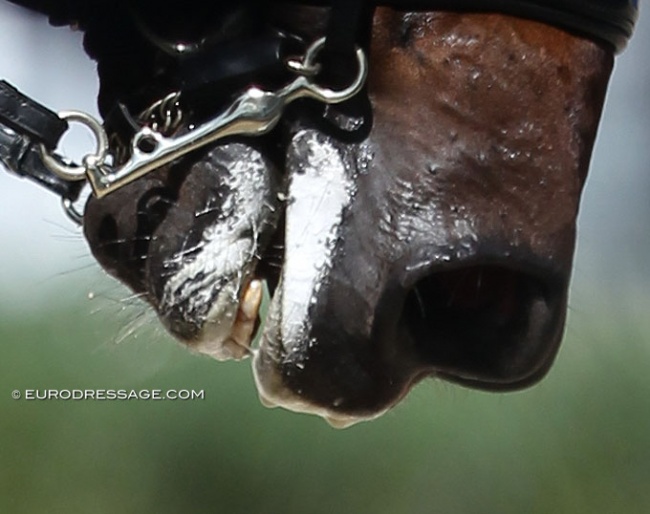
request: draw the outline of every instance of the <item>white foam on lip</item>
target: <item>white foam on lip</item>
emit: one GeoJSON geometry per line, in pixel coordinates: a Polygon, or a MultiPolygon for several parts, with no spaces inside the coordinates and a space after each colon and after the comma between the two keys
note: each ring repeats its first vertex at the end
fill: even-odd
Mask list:
{"type": "Polygon", "coordinates": [[[268,174],[269,165],[264,160],[262,155],[252,148],[242,145],[235,151],[229,150],[230,144],[215,150],[222,151],[224,158],[237,154],[237,159],[231,158],[219,163],[228,169],[228,174],[219,175],[230,193],[221,207],[222,212],[217,221],[205,229],[197,252],[191,252],[192,258],[187,257],[187,250],[180,251],[171,258],[169,268],[178,270],[166,281],[159,308],[162,313],[183,304],[183,312],[191,323],[203,324],[201,337],[193,346],[200,351],[203,345],[209,354],[218,359],[232,358],[232,351],[225,347],[220,352],[221,344],[227,340],[236,317],[242,287],[249,278],[256,255],[260,227],[267,222],[272,208],[269,204],[271,186],[268,174]]]}

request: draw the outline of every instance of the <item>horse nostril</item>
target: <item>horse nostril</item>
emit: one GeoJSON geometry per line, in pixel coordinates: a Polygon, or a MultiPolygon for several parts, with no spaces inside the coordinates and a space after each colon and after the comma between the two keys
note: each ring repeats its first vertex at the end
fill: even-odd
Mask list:
{"type": "Polygon", "coordinates": [[[456,270],[431,274],[418,282],[407,295],[401,321],[412,337],[418,357],[443,377],[477,387],[492,389],[508,389],[528,385],[538,372],[554,354],[557,343],[557,327],[563,320],[560,297],[556,288],[529,274],[496,266],[474,266],[456,270]]]}

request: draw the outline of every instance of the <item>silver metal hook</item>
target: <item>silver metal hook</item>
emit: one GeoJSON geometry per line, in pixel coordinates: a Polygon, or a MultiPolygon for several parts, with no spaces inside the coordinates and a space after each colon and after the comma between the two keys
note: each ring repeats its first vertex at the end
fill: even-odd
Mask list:
{"type": "MultiPolygon", "coordinates": [[[[344,102],[352,98],[361,91],[367,79],[368,69],[367,60],[364,51],[360,48],[356,48],[356,54],[358,66],[357,74],[351,84],[345,88],[340,90],[335,90],[325,87],[319,86],[314,79],[316,78],[309,73],[303,74],[276,94],[285,97],[285,103],[287,104],[298,98],[309,97],[327,104],[335,104],[344,102]]],[[[316,61],[318,55],[323,48],[327,39],[323,37],[315,41],[307,50],[302,62],[302,67],[306,70],[311,70],[321,67],[316,61]]]]}
{"type": "Polygon", "coordinates": [[[73,201],[67,198],[62,198],[62,205],[63,209],[66,214],[73,222],[79,226],[83,226],[83,214],[78,211],[75,206],[73,201]]]}

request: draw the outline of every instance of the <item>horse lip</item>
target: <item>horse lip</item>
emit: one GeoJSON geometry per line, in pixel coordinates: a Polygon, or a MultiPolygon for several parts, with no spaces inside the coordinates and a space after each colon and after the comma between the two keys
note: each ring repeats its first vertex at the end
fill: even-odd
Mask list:
{"type": "MultiPolygon", "coordinates": [[[[257,316],[256,300],[248,298],[259,257],[275,228],[277,213],[277,179],[274,166],[254,147],[237,143],[227,143],[209,148],[202,159],[193,163],[179,190],[178,198],[152,236],[148,251],[146,274],[149,300],[156,310],[162,322],[174,336],[195,350],[220,360],[240,359],[250,354],[249,343],[257,316]],[[242,333],[240,315],[247,310],[245,316],[247,329],[242,333]],[[233,344],[232,331],[237,331],[238,344],[233,344]]],[[[261,297],[261,286],[256,295],[261,297]]]]}
{"type": "MultiPolygon", "coordinates": [[[[352,329],[359,329],[360,345],[381,353],[377,358],[381,360],[382,372],[394,380],[391,386],[362,398],[353,396],[352,390],[361,391],[362,385],[347,389],[332,376],[331,390],[322,394],[305,381],[314,382],[314,370],[329,381],[327,362],[342,358],[357,359],[357,355],[348,354],[344,346],[355,346],[346,342],[351,333],[341,333],[339,347],[323,326],[326,322],[326,303],[340,295],[330,296],[331,289],[337,282],[326,285],[324,290],[314,289],[311,296],[302,300],[298,321],[303,322],[291,338],[282,329],[291,319],[284,304],[286,263],[278,286],[275,290],[259,347],[253,361],[254,374],[260,398],[264,404],[313,414],[345,424],[377,417],[400,401],[412,386],[426,374],[487,389],[492,382],[477,379],[417,362],[417,356],[402,348],[397,349],[399,362],[386,361],[393,350],[390,340],[408,334],[399,325],[400,317],[391,313],[402,311],[408,292],[423,278],[429,275],[475,265],[497,265],[535,278],[554,296],[560,296],[565,289],[567,273],[554,259],[541,256],[496,237],[493,241],[473,233],[469,225],[459,224],[456,232],[446,234],[440,247],[427,240],[401,260],[390,264],[391,272],[375,285],[381,292],[371,300],[368,325],[359,325],[352,314],[345,319],[351,322],[352,329]],[[335,354],[328,361],[314,362],[315,354],[311,346],[312,340],[321,345],[320,355],[335,354]],[[340,391],[349,392],[344,405],[336,404],[340,391]],[[313,376],[302,378],[308,372],[313,376]],[[453,244],[446,243],[452,238],[453,244]]],[[[312,132],[298,133],[295,141],[317,141],[322,149],[330,143],[318,140],[312,132]]],[[[370,374],[364,394],[371,390],[377,375],[370,374]]],[[[365,354],[358,354],[358,364],[363,367],[366,359],[375,359],[365,354]]],[[[518,387],[525,378],[503,385],[503,389],[518,387]]],[[[289,201],[287,211],[287,223],[291,223],[291,209],[294,204],[289,201]]],[[[335,327],[345,329],[340,317],[335,320],[335,327]]],[[[342,184],[346,177],[342,175],[331,184],[342,184]]],[[[288,243],[285,247],[285,256],[293,251],[288,243]]],[[[337,273],[341,272],[341,261],[335,261],[337,273]]],[[[300,168],[301,178],[310,164],[300,168]]],[[[346,270],[353,274],[365,270],[346,270]]],[[[404,339],[404,347],[413,346],[404,339]]],[[[345,373],[339,365],[337,373],[345,373]]],[[[345,255],[343,250],[337,257],[345,255]]],[[[308,163],[308,157],[301,160],[308,163]]],[[[339,281],[343,275],[337,275],[339,281]]]]}
{"type": "MultiPolygon", "coordinates": [[[[205,284],[203,288],[204,292],[211,295],[210,300],[206,300],[202,305],[196,305],[197,310],[193,310],[192,298],[188,298],[172,305],[160,303],[157,307],[161,319],[175,337],[187,344],[189,348],[218,360],[242,359],[249,354],[249,347],[250,340],[239,344],[231,340],[230,335],[237,323],[238,311],[242,308],[246,288],[240,280],[233,280],[226,284],[220,284],[216,282],[205,284]],[[234,296],[240,298],[238,302],[233,301],[234,296]],[[206,310],[205,314],[197,311],[202,309],[206,310]],[[214,290],[219,292],[213,295],[214,290]]],[[[241,278],[248,280],[251,274],[246,272],[241,278]]]]}
{"type": "Polygon", "coordinates": [[[284,352],[288,352],[303,338],[310,327],[310,308],[316,301],[319,290],[330,268],[346,210],[352,201],[356,188],[355,178],[356,172],[349,163],[350,159],[338,144],[322,134],[312,130],[300,130],[294,137],[292,143],[293,150],[286,166],[293,171],[287,194],[287,202],[283,227],[284,245],[283,263],[278,285],[274,289],[263,338],[268,338],[268,332],[275,332],[284,352]]]}
{"type": "Polygon", "coordinates": [[[338,411],[332,408],[322,406],[305,399],[282,385],[279,379],[279,374],[275,369],[271,368],[270,372],[265,372],[265,365],[262,361],[268,357],[261,354],[262,350],[258,349],[254,351],[253,368],[253,374],[260,402],[267,408],[281,408],[298,413],[314,415],[321,417],[333,428],[341,429],[350,427],[358,423],[375,419],[380,417],[393,407],[402,397],[383,408],[372,412],[358,413],[353,414],[338,411]]]}

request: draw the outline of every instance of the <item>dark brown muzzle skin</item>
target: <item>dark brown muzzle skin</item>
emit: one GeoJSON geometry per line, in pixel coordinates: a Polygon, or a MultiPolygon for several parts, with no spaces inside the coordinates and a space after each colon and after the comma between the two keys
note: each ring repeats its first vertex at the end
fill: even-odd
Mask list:
{"type": "MultiPolygon", "coordinates": [[[[373,129],[363,143],[346,144],[299,123],[288,127],[284,176],[286,203],[284,264],[253,363],[260,395],[267,403],[320,414],[339,426],[374,417],[396,404],[418,380],[431,376],[486,390],[505,391],[529,386],[542,378],[551,365],[562,339],[576,233],[576,217],[613,61],[612,50],[597,43],[536,22],[496,14],[402,13],[379,8],[374,16],[368,90],[374,113],[373,129]],[[301,200],[300,175],[325,156],[322,174],[335,167],[352,186],[336,217],[328,252],[306,305],[290,311],[287,298],[302,280],[297,264],[291,264],[291,252],[304,250],[291,231],[301,200]]],[[[106,243],[93,219],[115,208],[93,199],[88,205],[86,234],[95,255],[106,263],[101,247],[106,243]]],[[[133,273],[135,264],[113,259],[111,272],[130,286],[157,279],[133,273]]],[[[122,238],[116,211],[117,229],[110,237],[122,238]]],[[[316,228],[321,211],[312,212],[316,228]]]]}

